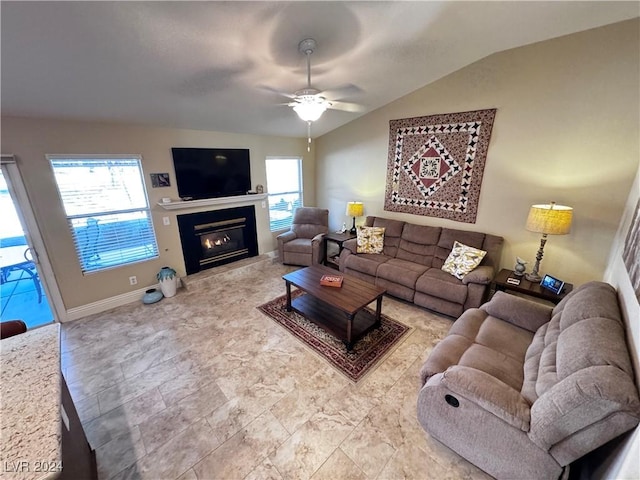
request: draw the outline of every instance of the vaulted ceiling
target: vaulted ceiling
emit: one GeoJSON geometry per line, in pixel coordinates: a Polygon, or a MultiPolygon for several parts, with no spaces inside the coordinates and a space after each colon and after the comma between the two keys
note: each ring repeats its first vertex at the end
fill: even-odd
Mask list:
{"type": "Polygon", "coordinates": [[[311,83],[330,99],[359,105],[357,111],[328,110],[312,127],[315,138],[492,53],[640,16],[639,2],[395,2],[1,2],[1,114],[120,122],[215,131],[301,137],[306,136],[306,126],[286,104],[289,100],[286,96],[306,86],[306,59],[298,50],[298,43],[309,36],[317,41],[317,48],[311,57],[311,83]]]}

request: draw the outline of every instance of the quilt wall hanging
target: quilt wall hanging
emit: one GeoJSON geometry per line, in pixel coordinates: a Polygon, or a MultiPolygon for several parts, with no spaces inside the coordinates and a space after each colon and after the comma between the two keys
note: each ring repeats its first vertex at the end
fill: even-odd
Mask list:
{"type": "Polygon", "coordinates": [[[466,223],[475,223],[484,168],[496,109],[434,115],[390,121],[389,144],[384,210],[443,218],[466,223]]]}

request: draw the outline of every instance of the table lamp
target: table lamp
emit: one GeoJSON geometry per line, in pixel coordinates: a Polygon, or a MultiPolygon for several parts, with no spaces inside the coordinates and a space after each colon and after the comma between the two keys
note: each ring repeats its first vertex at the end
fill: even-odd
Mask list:
{"type": "Polygon", "coordinates": [[[539,272],[540,263],[543,256],[543,250],[547,240],[547,235],[561,235],[568,234],[570,230],[573,210],[571,207],[556,205],[554,201],[549,204],[533,205],[530,209],[526,224],[526,230],[543,234],[536,257],[536,261],[531,273],[524,275],[528,281],[539,283],[541,279],[539,272]]]}
{"type": "Polygon", "coordinates": [[[351,234],[356,234],[355,218],[363,215],[364,208],[362,202],[347,202],[346,215],[352,217],[353,217],[353,223],[352,227],[350,231],[351,234]]]}

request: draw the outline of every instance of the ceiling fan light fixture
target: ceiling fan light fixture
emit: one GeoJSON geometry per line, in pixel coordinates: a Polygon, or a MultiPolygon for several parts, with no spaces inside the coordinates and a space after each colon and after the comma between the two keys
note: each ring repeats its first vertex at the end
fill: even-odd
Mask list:
{"type": "Polygon", "coordinates": [[[300,98],[292,105],[293,109],[304,122],[312,122],[318,120],[324,112],[330,105],[324,98],[311,96],[309,97],[304,97],[300,98]]]}

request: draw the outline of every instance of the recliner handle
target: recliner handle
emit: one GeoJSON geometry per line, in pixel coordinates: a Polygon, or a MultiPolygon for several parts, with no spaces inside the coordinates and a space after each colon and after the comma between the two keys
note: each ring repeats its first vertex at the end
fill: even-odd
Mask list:
{"type": "Polygon", "coordinates": [[[444,396],[446,403],[450,405],[455,408],[459,407],[459,403],[458,399],[451,395],[447,394],[444,396]]]}

